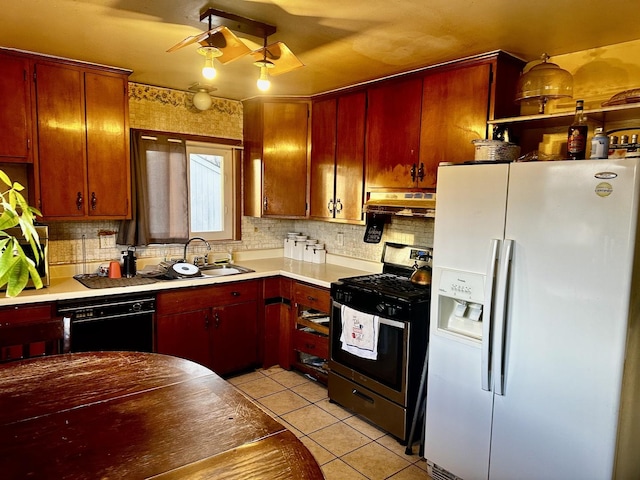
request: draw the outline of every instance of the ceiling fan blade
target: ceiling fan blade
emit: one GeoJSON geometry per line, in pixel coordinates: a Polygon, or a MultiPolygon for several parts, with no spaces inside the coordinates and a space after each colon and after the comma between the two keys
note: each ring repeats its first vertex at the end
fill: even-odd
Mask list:
{"type": "Polygon", "coordinates": [[[251,53],[251,49],[244,44],[233,32],[226,27],[220,26],[215,29],[216,33],[211,38],[206,37],[198,42],[203,46],[216,46],[222,53],[222,55],[216,58],[220,63],[225,64],[247,55],[251,53]]]}
{"type": "Polygon", "coordinates": [[[197,35],[191,36],[184,39],[178,43],[167,50],[168,53],[172,52],[189,45],[200,42],[207,38],[211,35],[213,35],[223,27],[215,27],[215,28],[197,35]]]}
{"type": "MultiPolygon", "coordinates": [[[[304,65],[291,51],[283,42],[276,42],[266,47],[266,59],[270,61],[276,66],[268,70],[270,76],[276,76],[291,71],[304,65]]],[[[263,60],[265,48],[261,48],[254,51],[251,54],[254,60],[257,61],[263,60]]]]}

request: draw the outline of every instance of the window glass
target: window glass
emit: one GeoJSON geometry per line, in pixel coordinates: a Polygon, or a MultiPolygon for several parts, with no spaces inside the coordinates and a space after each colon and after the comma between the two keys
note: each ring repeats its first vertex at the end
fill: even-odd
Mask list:
{"type": "Polygon", "coordinates": [[[189,182],[189,236],[200,236],[210,240],[218,240],[233,239],[235,212],[234,200],[235,196],[234,185],[235,166],[233,160],[233,149],[220,146],[197,142],[187,142],[187,163],[189,182]]]}

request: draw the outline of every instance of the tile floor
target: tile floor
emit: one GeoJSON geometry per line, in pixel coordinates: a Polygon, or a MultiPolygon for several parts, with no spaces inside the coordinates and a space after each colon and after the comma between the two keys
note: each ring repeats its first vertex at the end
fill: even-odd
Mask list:
{"type": "Polygon", "coordinates": [[[326,387],[295,371],[287,371],[277,366],[265,370],[261,369],[231,378],[227,380],[273,417],[293,432],[310,450],[320,465],[327,480],[389,479],[394,480],[429,480],[426,470],[426,462],[417,455],[418,443],[413,446],[414,455],[405,455],[405,446],[380,429],[328,400],[326,387]]]}

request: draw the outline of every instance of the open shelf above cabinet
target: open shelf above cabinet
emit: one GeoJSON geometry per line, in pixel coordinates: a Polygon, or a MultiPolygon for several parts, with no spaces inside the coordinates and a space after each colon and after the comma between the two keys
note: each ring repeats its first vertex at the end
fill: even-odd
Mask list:
{"type": "MultiPolygon", "coordinates": [[[[493,125],[513,125],[518,124],[523,127],[530,128],[546,127],[550,128],[569,125],[575,114],[574,110],[550,114],[523,115],[521,116],[500,118],[488,121],[490,132],[493,125]]],[[[640,123],[640,103],[620,105],[584,110],[585,115],[589,121],[607,125],[636,120],[640,123]]]]}

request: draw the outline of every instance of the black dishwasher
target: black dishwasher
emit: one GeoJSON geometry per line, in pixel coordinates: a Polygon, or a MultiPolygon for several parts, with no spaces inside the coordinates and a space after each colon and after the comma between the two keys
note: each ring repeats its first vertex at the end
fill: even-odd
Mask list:
{"type": "Polygon", "coordinates": [[[57,301],[57,315],[70,318],[70,352],[100,351],[133,351],[154,352],[155,314],[155,295],[143,294],[119,295],[95,297],[80,299],[57,301]]]}

